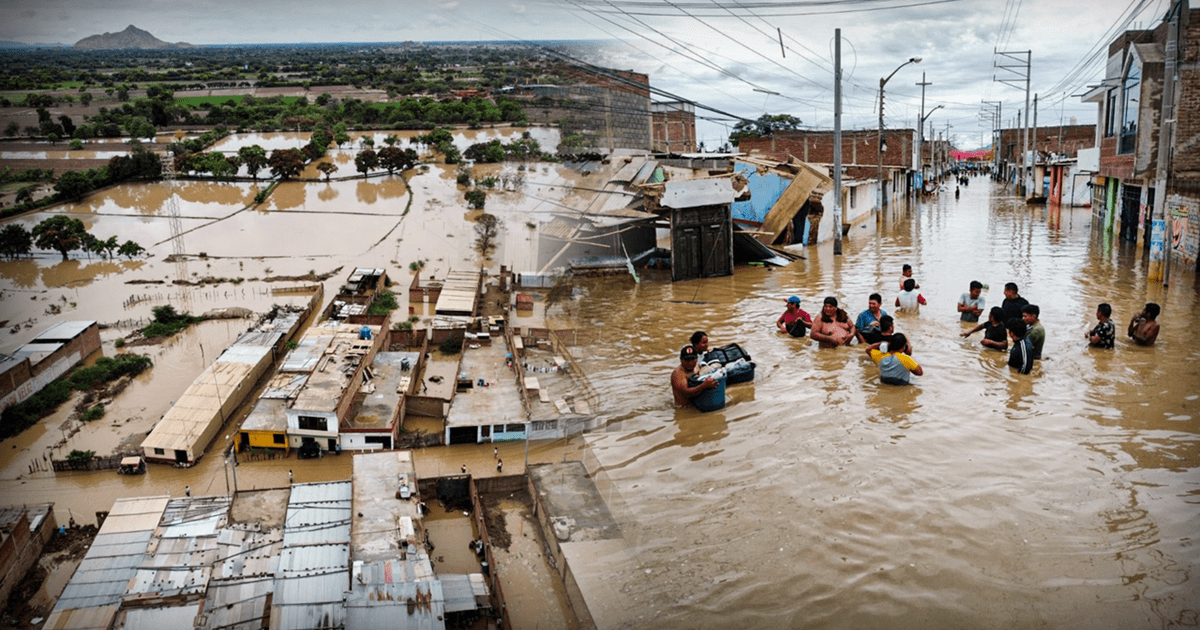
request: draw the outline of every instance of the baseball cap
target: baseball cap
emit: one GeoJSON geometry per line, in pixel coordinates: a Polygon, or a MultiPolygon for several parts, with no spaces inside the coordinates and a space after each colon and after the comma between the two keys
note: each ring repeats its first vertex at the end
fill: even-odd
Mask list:
{"type": "Polygon", "coordinates": [[[692,360],[698,358],[698,354],[696,350],[693,346],[689,344],[683,347],[680,352],[680,360],[692,360]]]}
{"type": "Polygon", "coordinates": [[[801,303],[801,299],[797,296],[793,295],[787,299],[787,303],[800,305],[799,304],[801,303]]]}

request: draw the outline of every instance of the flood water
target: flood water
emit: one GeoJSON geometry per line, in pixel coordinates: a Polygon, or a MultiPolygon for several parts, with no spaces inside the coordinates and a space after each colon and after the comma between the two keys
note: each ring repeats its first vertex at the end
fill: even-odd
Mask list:
{"type": "Polygon", "coordinates": [[[622,590],[640,619],[665,628],[863,628],[1166,628],[1200,624],[1200,554],[1194,538],[1200,518],[1200,352],[1191,336],[1191,314],[1197,307],[1194,273],[1175,270],[1170,288],[1145,279],[1145,262],[1134,250],[1090,229],[1089,210],[1026,206],[977,177],[958,201],[951,196],[915,207],[878,232],[851,234],[841,257],[828,245],[806,249],[808,259],[774,271],[741,267],[729,278],[677,283],[617,280],[591,282],[571,318],[578,325],[600,326],[604,341],[587,350],[590,373],[611,417],[610,433],[591,437],[594,453],[628,509],[621,509],[634,557],[622,590]],[[911,263],[928,303],[919,314],[895,316],[926,373],[907,388],[884,385],[860,346],[827,349],[777,333],[773,324],[792,293],[814,314],[827,294],[836,296],[854,318],[878,290],[889,312],[903,263],[911,263]],[[1030,375],[1018,375],[1006,365],[1006,353],[981,349],[978,336],[963,340],[955,303],[974,278],[988,285],[987,306],[1000,305],[1004,282],[1017,282],[1024,297],[1039,305],[1047,336],[1042,360],[1030,375]],[[707,414],[672,408],[669,380],[679,349],[696,328],[708,331],[714,347],[736,341],[751,353],[758,367],[753,384],[729,386],[727,408],[707,414]],[[1163,305],[1161,334],[1155,347],[1136,347],[1122,334],[1129,319],[1148,300],[1163,305]],[[1089,349],[1084,340],[1099,302],[1111,302],[1120,338],[1114,350],[1089,349]]]}
{"type": "MultiPolygon", "coordinates": [[[[1188,335],[1197,305],[1195,273],[1175,268],[1169,288],[1148,280],[1141,252],[1091,228],[1090,209],[1031,207],[976,177],[962,194],[892,212],[880,226],[850,234],[840,257],[827,244],[802,250],[806,258],[780,269],[739,266],[732,277],[675,283],[656,272],[577,281],[583,297],[549,309],[550,324],[599,332],[599,342],[572,351],[602,397],[605,428],[588,437],[593,455],[616,489],[614,509],[629,539],[633,563],[615,579],[639,623],[659,628],[929,628],[1154,628],[1200,626],[1200,556],[1193,538],[1200,512],[1200,349],[1188,335]],[[809,340],[780,336],[773,325],[789,295],[799,295],[810,314],[831,294],[855,317],[876,290],[890,313],[902,264],[911,263],[928,303],[919,314],[897,314],[897,330],[907,334],[926,373],[907,388],[884,386],[860,347],[819,349],[809,340]],[[1012,373],[1003,354],[979,347],[980,333],[964,341],[955,303],[974,278],[988,285],[987,305],[999,305],[1005,281],[1017,282],[1047,328],[1045,357],[1028,376],[1012,373]],[[672,408],[668,382],[679,348],[696,329],[708,330],[714,346],[738,342],[758,363],[754,383],[730,386],[725,410],[706,414],[672,408]],[[1149,300],[1164,306],[1157,346],[1136,348],[1122,334],[1130,316],[1149,300]],[[1088,349],[1084,340],[1099,302],[1111,302],[1120,338],[1114,350],[1088,349]]],[[[169,303],[194,311],[242,305],[260,312],[282,300],[265,276],[343,270],[325,282],[329,296],[352,266],[385,267],[401,286],[412,280],[409,263],[422,259],[424,278],[480,265],[454,169],[436,164],[398,176],[315,183],[284,182],[263,206],[246,209],[256,185],[200,182],[119,186],[47,212],[13,219],[29,226],[56,212],[78,216],[95,234],[139,240],[153,256],[132,261],[71,258],[41,252],[33,259],[0,262],[0,319],[21,326],[16,334],[0,331],[0,351],[10,351],[56,320],[93,318],[107,324],[148,317],[152,306],[169,303]],[[188,263],[166,263],[173,246],[164,205],[173,194],[180,211],[188,263]],[[181,290],[171,280],[205,276],[246,279],[181,290]]],[[[27,465],[61,437],[58,417],[1,444],[0,504],[55,501],[59,519],[89,521],[121,496],[222,494],[232,479],[220,456],[232,423],[194,469],[152,466],[147,475],[28,472],[27,465]]],[[[129,388],[93,435],[105,448],[159,414],[239,330],[237,324],[213,323],[156,350],[153,373],[129,388]]],[[[503,220],[499,247],[487,267],[527,270],[536,259],[537,225],[545,212],[603,184],[560,165],[531,164],[524,192],[489,192],[488,209],[503,220]]],[[[293,468],[296,482],[350,478],[351,457],[243,462],[237,469],[238,487],[283,487],[293,468]]],[[[421,477],[493,469],[491,445],[422,450],[415,460],[421,477]]],[[[575,440],[532,445],[530,462],[581,458],[575,440]]],[[[524,445],[503,444],[505,472],[518,473],[524,445]]],[[[103,330],[105,355],[130,327],[103,330]]],[[[330,153],[345,176],[349,150],[330,153]]],[[[219,150],[255,142],[240,135],[219,150]]],[[[508,166],[476,166],[481,176],[508,166]]]]}

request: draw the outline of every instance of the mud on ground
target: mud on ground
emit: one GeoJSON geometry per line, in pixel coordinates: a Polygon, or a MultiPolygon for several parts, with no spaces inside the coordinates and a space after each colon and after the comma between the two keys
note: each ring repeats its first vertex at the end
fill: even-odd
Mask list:
{"type": "Polygon", "coordinates": [[[511,533],[508,529],[505,512],[502,501],[517,501],[527,509],[532,509],[532,501],[527,492],[523,491],[502,495],[481,495],[481,502],[484,512],[484,521],[489,535],[491,546],[507,551],[512,543],[511,533]]]}

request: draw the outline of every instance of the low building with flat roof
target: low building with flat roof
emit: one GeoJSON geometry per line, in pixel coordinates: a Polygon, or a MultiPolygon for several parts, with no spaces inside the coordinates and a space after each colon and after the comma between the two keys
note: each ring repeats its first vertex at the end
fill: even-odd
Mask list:
{"type": "Polygon", "coordinates": [[[378,352],[373,361],[364,373],[364,382],[362,386],[361,404],[340,424],[342,449],[357,450],[392,449],[397,438],[404,412],[406,395],[411,393],[417,384],[414,380],[420,352],[378,352]]]}
{"type": "Polygon", "coordinates": [[[284,370],[308,371],[307,379],[286,411],[289,447],[298,448],[313,441],[324,450],[340,450],[340,426],[349,416],[356,394],[363,383],[365,368],[370,365],[383,343],[383,332],[387,328],[385,319],[384,325],[360,325],[328,321],[312,327],[306,332],[299,345],[284,361],[284,370]]]}
{"type": "Polygon", "coordinates": [[[100,349],[99,325],[93,320],[60,322],[46,329],[10,355],[0,354],[0,411],[10,405],[24,401],[75,365],[100,349]]]}

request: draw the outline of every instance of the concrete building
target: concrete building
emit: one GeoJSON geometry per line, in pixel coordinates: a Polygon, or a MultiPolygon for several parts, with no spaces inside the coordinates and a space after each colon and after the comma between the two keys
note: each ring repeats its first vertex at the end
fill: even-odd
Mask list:
{"type": "Polygon", "coordinates": [[[1195,268],[1200,261],[1200,149],[1192,139],[1200,132],[1200,46],[1200,10],[1181,0],[1175,0],[1154,28],[1122,32],[1109,43],[1107,68],[1104,81],[1084,94],[1083,101],[1097,104],[1099,124],[1095,133],[1100,151],[1099,171],[1093,179],[1095,225],[1150,252],[1149,279],[1160,280],[1164,277],[1163,262],[1195,268]]]}
{"type": "Polygon", "coordinates": [[[46,329],[11,355],[0,355],[0,411],[10,405],[24,401],[75,365],[99,350],[101,346],[97,321],[63,321],[46,329]]]}
{"type": "Polygon", "coordinates": [[[328,320],[307,330],[297,346],[285,360],[280,373],[307,374],[292,403],[285,409],[289,446],[298,449],[306,443],[314,442],[324,450],[331,451],[340,449],[340,427],[349,417],[355,396],[363,382],[365,369],[373,360],[384,340],[381,334],[386,328],[386,318],[382,326],[348,324],[328,320]]]}

